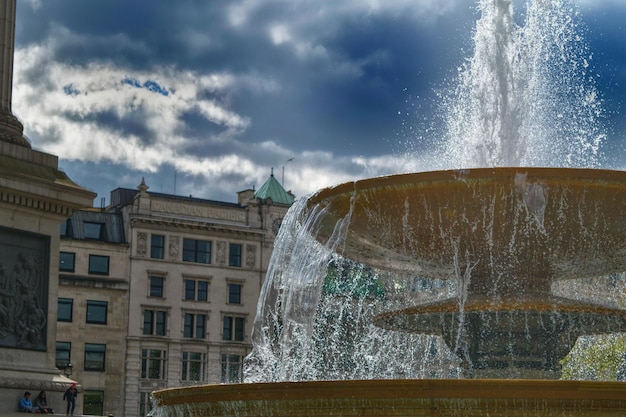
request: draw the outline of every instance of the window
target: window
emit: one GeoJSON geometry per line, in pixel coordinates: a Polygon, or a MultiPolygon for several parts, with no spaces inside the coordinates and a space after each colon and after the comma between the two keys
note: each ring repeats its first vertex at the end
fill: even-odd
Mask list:
{"type": "Polygon", "coordinates": [[[106,344],[97,344],[85,343],[84,364],[84,371],[105,371],[105,362],[106,344]]]}
{"type": "Polygon", "coordinates": [[[57,321],[62,322],[72,322],[73,318],[73,299],[69,298],[58,298],[58,310],[57,321]]]}
{"type": "Polygon", "coordinates": [[[183,352],[182,357],[182,380],[189,381],[203,382],[206,381],[206,353],[194,352],[183,352]]]}
{"type": "Polygon", "coordinates": [[[86,323],[95,324],[107,324],[107,311],[108,303],[105,301],[101,301],[87,300],[87,312],[86,323]]]}
{"type": "Polygon", "coordinates": [[[165,379],[166,351],[150,349],[142,349],[141,368],[141,378],[146,379],[165,379]]]}
{"type": "Polygon", "coordinates": [[[204,339],[206,334],[206,314],[199,314],[185,313],[184,316],[183,337],[192,338],[204,339]]]}
{"type": "Polygon", "coordinates": [[[164,281],[163,277],[157,276],[149,276],[149,285],[150,283],[149,296],[152,297],[163,297],[163,285],[164,281]]]}
{"type": "Polygon", "coordinates": [[[103,412],[104,392],[102,391],[85,390],[83,393],[83,415],[93,415],[100,416],[104,415],[103,412]]]}
{"type": "Polygon", "coordinates": [[[69,219],[65,221],[63,221],[60,225],[60,236],[64,237],[72,235],[71,230],[71,220],[69,219]]]}
{"type": "Polygon", "coordinates": [[[231,304],[241,304],[241,298],[242,286],[241,284],[229,283],[228,286],[228,303],[231,304]]]}
{"type": "Polygon", "coordinates": [[[183,239],[183,261],[202,263],[211,264],[211,241],[198,240],[190,239],[183,239]]]}
{"type": "Polygon", "coordinates": [[[184,298],[186,300],[204,301],[208,301],[208,289],[209,281],[203,280],[185,279],[184,283],[185,287],[185,291],[184,298]]]}
{"type": "Polygon", "coordinates": [[[229,248],[229,266],[236,267],[241,267],[242,253],[242,246],[243,245],[239,244],[230,243],[229,248]]]}
{"type": "Polygon", "coordinates": [[[243,357],[239,355],[224,354],[222,355],[221,372],[221,383],[237,383],[242,381],[243,375],[243,357]]]}
{"type": "Polygon", "coordinates": [[[242,317],[224,316],[223,323],[223,340],[244,341],[244,318],[242,317]]]}
{"type": "Polygon", "coordinates": [[[57,341],[56,344],[56,355],[55,366],[60,369],[63,369],[66,365],[71,364],[71,342],[57,341]]]}
{"type": "Polygon", "coordinates": [[[87,222],[83,222],[83,229],[84,239],[90,239],[101,240],[102,236],[103,224],[99,223],[87,222]]]}
{"type": "Polygon", "coordinates": [[[151,250],[150,254],[151,258],[158,259],[164,259],[165,236],[161,235],[151,235],[151,250]]]}
{"type": "Polygon", "coordinates": [[[109,275],[109,256],[93,255],[89,255],[89,274],[109,275]]]}
{"type": "Polygon", "coordinates": [[[167,313],[166,311],[150,310],[145,310],[144,314],[143,335],[153,335],[164,336],[166,333],[166,325],[167,313]]]}
{"type": "Polygon", "coordinates": [[[148,416],[152,409],[151,392],[140,392],[140,402],[139,411],[140,409],[139,415],[142,416],[148,416]]]}
{"type": "Polygon", "coordinates": [[[60,252],[59,261],[59,270],[67,272],[75,272],[75,253],[67,252],[60,252]]]}

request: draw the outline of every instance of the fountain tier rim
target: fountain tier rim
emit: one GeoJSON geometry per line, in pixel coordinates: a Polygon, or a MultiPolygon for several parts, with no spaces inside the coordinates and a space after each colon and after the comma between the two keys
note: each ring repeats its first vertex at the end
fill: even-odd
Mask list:
{"type": "Polygon", "coordinates": [[[273,416],[303,416],[324,415],[325,411],[333,410],[333,415],[400,416],[416,415],[439,416],[482,416],[485,410],[498,416],[521,416],[510,409],[504,415],[502,407],[518,405],[538,410],[537,416],[559,415],[568,416],[611,416],[626,412],[626,383],[616,382],[482,379],[467,380],[426,379],[422,380],[353,380],[331,381],[277,382],[207,385],[160,390],[152,393],[156,407],[172,407],[183,406],[191,416],[195,410],[211,410],[219,415],[256,415],[271,411],[273,416]]]}
{"type": "Polygon", "coordinates": [[[398,186],[415,184],[416,182],[436,184],[469,180],[481,180],[492,181],[500,179],[508,179],[518,174],[527,174],[532,177],[540,177],[546,179],[561,179],[566,178],[571,181],[581,183],[594,182],[613,183],[617,186],[623,187],[626,182],[626,171],[618,170],[590,168],[535,167],[511,167],[469,168],[445,170],[427,171],[381,176],[346,182],[321,189],[309,197],[307,201],[309,207],[341,194],[387,187],[392,186],[398,186]]]}

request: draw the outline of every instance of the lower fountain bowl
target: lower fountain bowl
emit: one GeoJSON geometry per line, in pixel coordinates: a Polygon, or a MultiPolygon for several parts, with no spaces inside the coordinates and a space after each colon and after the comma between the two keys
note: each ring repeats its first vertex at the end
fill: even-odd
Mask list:
{"type": "Polygon", "coordinates": [[[155,407],[153,417],[191,416],[195,417],[218,416],[244,417],[259,416],[286,417],[315,416],[345,416],[398,417],[402,416],[457,417],[498,417],[583,416],[604,417],[626,415],[626,383],[615,382],[527,380],[367,380],[291,382],[209,385],[168,389],[153,392],[155,407]]]}

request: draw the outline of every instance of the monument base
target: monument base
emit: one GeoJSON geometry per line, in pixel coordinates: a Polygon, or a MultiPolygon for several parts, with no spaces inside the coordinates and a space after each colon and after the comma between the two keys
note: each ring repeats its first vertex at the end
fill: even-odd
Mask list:
{"type": "Polygon", "coordinates": [[[70,385],[74,381],[60,374],[58,370],[38,369],[27,370],[21,369],[0,369],[0,392],[2,392],[2,401],[0,401],[0,413],[10,412],[14,412],[18,411],[18,404],[25,391],[32,392],[31,400],[33,401],[40,391],[46,391],[49,405],[54,409],[57,414],[64,413],[64,408],[65,402],[62,400],[63,394],[70,385]]]}

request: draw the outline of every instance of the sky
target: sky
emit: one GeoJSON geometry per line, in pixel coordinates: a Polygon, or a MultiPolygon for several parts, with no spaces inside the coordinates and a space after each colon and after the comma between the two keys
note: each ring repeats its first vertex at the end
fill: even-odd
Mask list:
{"type": "MultiPolygon", "coordinates": [[[[381,175],[438,169],[442,163],[433,151],[441,137],[441,96],[452,90],[459,69],[472,51],[472,33],[478,15],[473,0],[17,0],[13,101],[13,113],[25,124],[24,132],[35,149],[59,156],[59,166],[74,182],[98,194],[93,205],[108,204],[110,191],[118,187],[136,188],[143,178],[153,191],[236,203],[238,191],[260,187],[271,173],[298,198],[328,186],[381,175]]],[[[590,63],[603,107],[602,122],[606,132],[603,167],[626,170],[626,0],[571,0],[578,13],[581,37],[588,46],[590,63]]],[[[514,0],[514,8],[523,8],[526,0],[514,0]]]]}

